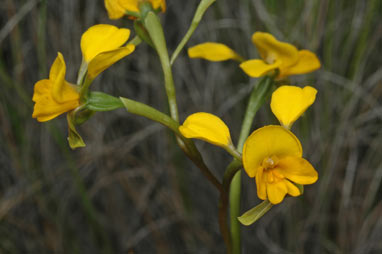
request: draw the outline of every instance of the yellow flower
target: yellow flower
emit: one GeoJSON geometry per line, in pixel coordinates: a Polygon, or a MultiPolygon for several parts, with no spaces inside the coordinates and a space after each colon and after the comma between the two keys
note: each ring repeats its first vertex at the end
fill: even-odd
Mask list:
{"type": "Polygon", "coordinates": [[[243,152],[243,166],[248,175],[256,178],[257,192],[259,198],[263,200],[267,199],[273,204],[277,204],[283,201],[286,194],[293,196],[299,196],[301,193],[294,183],[303,185],[315,183],[318,178],[318,174],[310,163],[302,157],[302,148],[300,142],[296,136],[288,130],[280,126],[269,125],[256,130],[249,136],[244,145],[243,152]]]}
{"type": "Polygon", "coordinates": [[[271,102],[271,107],[272,111],[279,121],[281,125],[289,129],[290,129],[293,123],[305,112],[308,107],[314,103],[316,97],[317,91],[315,88],[308,86],[302,88],[295,86],[281,86],[273,92],[271,102]]]}
{"type": "Polygon", "coordinates": [[[63,57],[61,53],[59,53],[50,69],[49,79],[39,80],[34,87],[34,94],[32,99],[35,103],[34,110],[32,116],[34,118],[41,122],[47,121],[52,119],[63,113],[67,112],[74,109],[79,106],[79,94],[75,86],[65,81],[66,65],[63,57]]]}
{"type": "Polygon", "coordinates": [[[188,49],[189,58],[200,58],[212,61],[216,61],[235,60],[241,62],[240,66],[246,74],[252,77],[259,77],[265,75],[272,70],[279,69],[280,72],[278,78],[282,78],[291,75],[308,73],[320,68],[320,62],[314,53],[307,50],[299,50],[293,45],[283,42],[279,42],[270,34],[262,32],[257,32],[252,35],[252,40],[259,52],[259,53],[263,60],[255,59],[246,61],[237,53],[226,45],[219,43],[208,42],[197,45],[188,49]]]}
{"type": "Polygon", "coordinates": [[[88,71],[88,77],[92,80],[98,75],[113,64],[134,51],[135,47],[132,43],[125,46],[122,46],[128,39],[130,35],[130,30],[123,28],[120,29],[112,25],[104,24],[99,24],[91,27],[81,36],[81,48],[84,61],[87,65],[88,71]]]}
{"type": "Polygon", "coordinates": [[[195,46],[188,49],[188,54],[190,58],[202,58],[207,60],[216,62],[217,61],[222,61],[229,60],[229,59],[241,61],[242,57],[226,45],[219,43],[210,42],[206,42],[206,43],[199,44],[195,46]]]}
{"type": "MultiPolygon", "coordinates": [[[[118,19],[123,17],[126,13],[127,12],[139,12],[139,2],[144,2],[141,0],[104,0],[105,6],[107,10],[110,19],[118,19]]],[[[151,4],[154,10],[158,10],[160,9],[163,13],[166,9],[166,1],[164,0],[145,0],[151,4]]]]}
{"type": "Polygon", "coordinates": [[[288,43],[277,41],[271,34],[262,32],[255,32],[252,37],[252,41],[258,50],[262,60],[258,59],[250,60],[241,63],[240,67],[251,77],[259,77],[264,75],[271,70],[279,69],[280,72],[278,77],[281,78],[292,75],[309,73],[320,68],[320,62],[313,52],[306,50],[299,50],[294,46],[288,43]]]}
{"type": "Polygon", "coordinates": [[[179,128],[179,130],[184,137],[189,138],[193,138],[200,139],[215,145],[220,146],[224,148],[227,147],[232,146],[231,136],[228,128],[224,122],[218,117],[212,114],[203,112],[199,112],[191,115],[187,117],[183,124],[179,128]]]}

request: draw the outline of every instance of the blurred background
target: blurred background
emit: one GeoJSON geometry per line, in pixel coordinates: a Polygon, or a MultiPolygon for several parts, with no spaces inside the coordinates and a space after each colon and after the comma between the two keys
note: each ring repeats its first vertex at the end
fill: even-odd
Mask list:
{"type": "MultiPolygon", "coordinates": [[[[78,129],[88,146],[72,151],[67,144],[67,123],[64,115],[46,123],[39,123],[31,117],[33,109],[32,97],[34,82],[48,77],[49,69],[58,51],[64,54],[67,66],[66,80],[74,83],[81,62],[80,37],[87,28],[100,22],[132,28],[131,20],[109,20],[102,0],[0,0],[0,253],[224,253],[225,247],[218,228],[217,211],[218,193],[176,145],[173,135],[162,126],[121,110],[96,114],[78,129]]],[[[303,143],[304,154],[319,172],[319,182],[306,187],[303,197],[288,198],[252,226],[242,228],[243,253],[382,253],[382,26],[382,5],[380,0],[263,0],[219,0],[210,7],[187,47],[206,41],[224,42],[248,59],[258,57],[250,36],[256,31],[268,31],[278,39],[315,52],[322,62],[322,68],[312,74],[292,77],[291,84],[314,86],[318,91],[317,101],[294,126],[293,130],[303,143]]],[[[191,113],[202,111],[218,114],[229,125],[233,141],[237,141],[248,95],[258,80],[248,78],[234,62],[213,63],[197,59],[190,60],[184,50],[173,66],[181,120],[191,113]]],[[[149,46],[141,44],[136,51],[97,77],[92,89],[130,98],[146,103],[168,113],[166,96],[163,87],[161,68],[156,54],[149,46]]],[[[199,0],[167,0],[168,10],[161,15],[170,53],[174,50],[187,30],[199,0]]],[[[224,150],[196,140],[207,164],[220,179],[231,158],[224,150]]],[[[254,181],[243,174],[242,213],[259,203],[254,181]]],[[[253,129],[269,124],[277,124],[267,102],[256,116],[253,129]]]]}

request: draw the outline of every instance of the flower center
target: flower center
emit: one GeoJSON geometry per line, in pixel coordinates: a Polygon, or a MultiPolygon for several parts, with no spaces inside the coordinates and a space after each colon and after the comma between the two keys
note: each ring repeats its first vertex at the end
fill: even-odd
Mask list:
{"type": "Polygon", "coordinates": [[[277,58],[275,54],[268,54],[265,60],[265,61],[267,64],[271,64],[275,63],[276,59],[277,58]]]}
{"type": "Polygon", "coordinates": [[[272,168],[276,167],[279,161],[278,157],[274,155],[264,158],[263,163],[262,161],[262,166],[264,169],[265,170],[274,169],[272,168]]]}

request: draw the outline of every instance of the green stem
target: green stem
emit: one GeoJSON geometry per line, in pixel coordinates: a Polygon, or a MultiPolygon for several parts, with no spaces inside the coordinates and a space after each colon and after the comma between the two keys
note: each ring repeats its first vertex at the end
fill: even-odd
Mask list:
{"type": "Polygon", "coordinates": [[[165,39],[162,27],[158,17],[154,12],[150,11],[144,20],[144,25],[148,32],[159,56],[162,68],[164,75],[165,83],[165,87],[168,99],[171,117],[177,122],[179,122],[178,110],[177,108],[175,87],[168,53],[165,39]]]}
{"type": "Polygon", "coordinates": [[[228,193],[229,195],[229,189],[231,181],[235,174],[239,171],[242,166],[241,160],[234,159],[227,168],[224,174],[223,181],[223,190],[220,194],[219,203],[219,226],[225,243],[227,247],[227,252],[228,254],[232,253],[232,244],[231,237],[228,225],[228,210],[229,198],[228,193]]]}
{"type": "Polygon", "coordinates": [[[199,152],[196,148],[192,140],[184,138],[179,131],[179,124],[173,119],[167,115],[145,104],[126,98],[120,97],[120,99],[128,112],[134,114],[139,115],[159,123],[167,127],[172,130],[183,144],[186,149],[182,149],[186,154],[194,163],[201,171],[204,176],[221,192],[222,190],[222,185],[217,179],[211,172],[204,162],[199,152]]]}
{"type": "Polygon", "coordinates": [[[186,34],[181,41],[173,53],[171,57],[171,62],[170,60],[171,65],[172,65],[181,51],[192,35],[198,26],[205,12],[211,4],[215,2],[217,0],[202,0],[199,4],[194,16],[191,24],[186,34]]]}
{"type": "MultiPolygon", "coordinates": [[[[260,80],[258,84],[253,90],[250,96],[242,126],[237,147],[238,152],[242,152],[245,141],[249,135],[253,120],[258,110],[264,103],[271,93],[274,82],[273,77],[265,76],[260,80]]],[[[241,186],[241,171],[237,171],[234,176],[231,183],[230,188],[229,200],[230,208],[231,235],[232,239],[233,253],[237,254],[241,253],[241,241],[240,224],[237,219],[240,215],[240,208],[241,186]]]]}

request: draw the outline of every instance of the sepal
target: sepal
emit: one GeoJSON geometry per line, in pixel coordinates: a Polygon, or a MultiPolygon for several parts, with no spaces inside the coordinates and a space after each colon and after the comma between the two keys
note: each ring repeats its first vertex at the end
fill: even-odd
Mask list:
{"type": "Polygon", "coordinates": [[[267,200],[263,201],[263,202],[244,213],[242,216],[238,217],[238,219],[242,225],[248,226],[252,224],[262,217],[262,216],[270,210],[273,205],[267,200]]]}
{"type": "Polygon", "coordinates": [[[91,92],[89,95],[86,105],[86,108],[90,110],[98,112],[109,111],[124,107],[124,106],[120,99],[105,93],[101,92],[91,92]]]}
{"type": "Polygon", "coordinates": [[[77,131],[75,127],[76,118],[74,112],[71,112],[67,114],[68,130],[68,138],[69,146],[72,148],[70,149],[75,149],[81,147],[85,147],[86,145],[83,140],[79,133],[77,131]]]}

